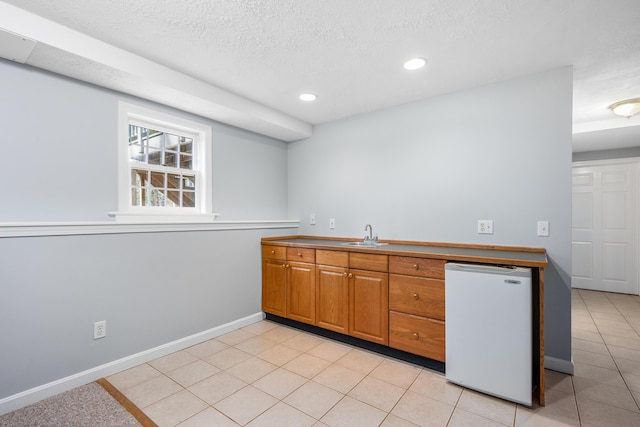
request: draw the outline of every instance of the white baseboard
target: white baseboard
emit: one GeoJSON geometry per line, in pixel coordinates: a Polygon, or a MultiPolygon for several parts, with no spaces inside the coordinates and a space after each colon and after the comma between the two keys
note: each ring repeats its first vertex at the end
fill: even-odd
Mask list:
{"type": "Polygon", "coordinates": [[[545,369],[549,369],[555,371],[571,375],[575,374],[574,373],[574,366],[573,359],[569,361],[568,360],[556,358],[548,356],[544,356],[544,364],[545,369]]]}
{"type": "Polygon", "coordinates": [[[40,386],[0,399],[0,415],[10,412],[49,397],[89,383],[101,378],[105,377],[166,355],[200,343],[264,319],[264,313],[260,312],[225,324],[187,337],[110,362],[40,386]]]}

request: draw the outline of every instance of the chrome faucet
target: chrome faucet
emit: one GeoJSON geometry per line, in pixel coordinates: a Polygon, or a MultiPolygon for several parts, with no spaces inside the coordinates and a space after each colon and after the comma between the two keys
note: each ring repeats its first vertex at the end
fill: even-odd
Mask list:
{"type": "Polygon", "coordinates": [[[364,242],[367,243],[377,243],[378,239],[378,236],[373,236],[372,226],[370,224],[366,224],[364,231],[366,232],[368,229],[369,233],[369,234],[364,236],[364,242]]]}

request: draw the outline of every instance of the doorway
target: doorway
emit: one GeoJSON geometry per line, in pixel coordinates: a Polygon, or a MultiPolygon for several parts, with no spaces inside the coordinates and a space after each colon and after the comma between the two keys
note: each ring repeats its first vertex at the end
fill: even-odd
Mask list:
{"type": "Polygon", "coordinates": [[[638,203],[640,187],[638,182],[640,158],[600,161],[578,162],[573,164],[572,233],[572,287],[576,288],[639,295],[638,265],[640,260],[638,249],[639,234],[638,203]]]}

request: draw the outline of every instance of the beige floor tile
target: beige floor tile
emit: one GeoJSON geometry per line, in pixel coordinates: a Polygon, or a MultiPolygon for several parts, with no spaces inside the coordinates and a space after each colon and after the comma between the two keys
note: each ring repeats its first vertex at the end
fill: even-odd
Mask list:
{"type": "Polygon", "coordinates": [[[278,400],[267,394],[251,386],[247,386],[230,396],[220,401],[214,405],[215,408],[239,424],[244,425],[258,416],[278,402],[278,400]]]}
{"type": "Polygon", "coordinates": [[[251,355],[235,348],[231,347],[216,353],[204,358],[205,361],[223,370],[227,369],[252,357],[251,355]]]}
{"type": "Polygon", "coordinates": [[[346,396],[331,409],[320,421],[331,427],[368,427],[380,425],[388,413],[346,396]]]}
{"type": "Polygon", "coordinates": [[[493,420],[506,425],[513,425],[515,418],[515,414],[516,404],[484,394],[465,389],[462,394],[458,403],[457,407],[473,413],[493,420]]]}
{"type": "Polygon", "coordinates": [[[301,352],[295,349],[286,346],[281,344],[276,344],[275,346],[270,348],[262,353],[258,354],[258,357],[271,363],[278,366],[281,366],[299,356],[301,352]]]}
{"type": "Polygon", "coordinates": [[[372,377],[366,377],[351,390],[348,395],[351,397],[387,412],[391,411],[395,405],[403,395],[406,390],[402,388],[372,377]]]}
{"type": "Polygon", "coordinates": [[[629,338],[621,337],[610,335],[602,335],[603,340],[608,346],[611,345],[622,347],[635,350],[640,350],[640,338],[629,338]]]}
{"type": "Polygon", "coordinates": [[[418,427],[417,425],[392,414],[388,414],[384,421],[381,425],[381,427],[418,427]]]}
{"type": "Polygon", "coordinates": [[[277,343],[273,341],[267,339],[260,336],[256,336],[234,346],[238,349],[245,352],[255,356],[277,345],[277,343]]]}
{"type": "Polygon", "coordinates": [[[311,378],[313,377],[328,367],[331,363],[323,359],[304,353],[298,357],[283,365],[284,368],[307,378],[311,378]]]}
{"type": "Polygon", "coordinates": [[[634,392],[640,392],[640,376],[631,374],[624,374],[623,376],[626,386],[627,384],[628,389],[634,392]]]}
{"type": "Polygon", "coordinates": [[[305,333],[300,333],[287,340],[282,342],[282,344],[288,347],[292,348],[301,352],[305,352],[320,344],[325,340],[317,336],[311,334],[305,333]]]}
{"type": "Polygon", "coordinates": [[[285,369],[280,368],[266,375],[253,383],[253,386],[279,399],[283,399],[284,398],[308,381],[308,379],[285,369]]]}
{"type": "Polygon", "coordinates": [[[145,408],[145,414],[149,416],[159,427],[172,427],[181,422],[197,414],[205,409],[208,405],[204,402],[186,390],[181,391],[151,405],[145,408]]]}
{"type": "Polygon", "coordinates": [[[185,350],[182,350],[151,361],[149,364],[156,369],[164,373],[168,372],[198,360],[198,358],[192,354],[185,350]]]}
{"type": "Polygon", "coordinates": [[[516,421],[515,425],[518,427],[526,426],[530,427],[537,426],[543,427],[550,426],[572,426],[579,427],[580,424],[575,396],[572,394],[568,394],[553,390],[549,390],[545,392],[546,402],[546,406],[542,407],[536,404],[531,408],[526,407],[521,405],[517,405],[516,412],[516,421]]]}
{"type": "Polygon", "coordinates": [[[281,326],[279,326],[268,331],[260,335],[261,336],[277,343],[282,343],[292,338],[297,335],[303,333],[300,331],[292,328],[281,326]]]}
{"type": "Polygon", "coordinates": [[[142,409],[150,405],[180,391],[183,388],[178,384],[166,376],[162,375],[151,379],[123,391],[123,394],[137,406],[142,409]]]}
{"type": "Polygon", "coordinates": [[[616,358],[616,364],[621,374],[630,374],[640,376],[640,358],[635,360],[622,358],[616,358]]]}
{"type": "Polygon", "coordinates": [[[381,363],[384,361],[384,357],[370,352],[358,349],[353,349],[335,362],[337,364],[364,374],[368,374],[381,363]]]}
{"type": "Polygon", "coordinates": [[[171,371],[166,374],[168,376],[185,388],[205,379],[219,372],[219,369],[201,360],[196,360],[196,361],[171,371]]]}
{"type": "Polygon", "coordinates": [[[409,389],[409,390],[451,405],[456,405],[456,404],[464,388],[448,382],[443,375],[434,373],[429,371],[423,370],[418,376],[409,389]]]}
{"type": "Polygon", "coordinates": [[[570,375],[546,369],[545,372],[545,391],[551,390],[555,390],[560,391],[567,394],[574,394],[573,382],[572,381],[572,376],[570,375]]]}
{"type": "Polygon", "coordinates": [[[145,363],[113,375],[107,378],[112,385],[122,392],[129,388],[149,380],[155,377],[162,375],[158,370],[145,363]]]}
{"type": "Polygon", "coordinates": [[[478,427],[504,427],[505,425],[497,422],[493,420],[466,411],[459,408],[456,408],[453,413],[447,427],[471,427],[469,426],[478,427]]]}
{"type": "Polygon", "coordinates": [[[211,405],[233,394],[247,385],[245,382],[225,372],[220,372],[188,388],[192,393],[211,405]]]}
{"type": "Polygon", "coordinates": [[[612,386],[622,388],[627,388],[620,374],[617,370],[608,369],[579,363],[575,363],[574,368],[574,382],[576,377],[581,377],[612,386]]]}
{"type": "Polygon", "coordinates": [[[587,423],[602,427],[636,427],[640,425],[640,413],[625,410],[598,402],[586,400],[580,400],[578,404],[582,424],[587,423]]]}
{"type": "Polygon", "coordinates": [[[256,357],[252,357],[226,370],[226,372],[237,377],[250,384],[259,379],[278,368],[277,366],[266,361],[256,357]]]}
{"type": "Polygon", "coordinates": [[[604,341],[601,336],[598,332],[590,332],[578,330],[573,330],[572,333],[572,337],[575,338],[583,340],[588,341],[599,343],[604,343],[604,341]]]}
{"type": "Polygon", "coordinates": [[[599,326],[598,329],[600,333],[606,341],[606,337],[610,336],[614,337],[627,338],[632,340],[636,340],[640,339],[640,337],[636,331],[629,325],[627,325],[627,328],[602,327],[599,326]]]}
{"type": "Polygon", "coordinates": [[[344,394],[348,393],[351,389],[363,379],[365,375],[341,366],[340,365],[332,364],[313,378],[313,380],[319,383],[331,388],[344,394]]]}
{"type": "Polygon", "coordinates": [[[575,349],[573,351],[573,358],[575,363],[582,363],[609,369],[615,370],[617,369],[613,359],[609,354],[602,354],[596,353],[575,349]]]}
{"type": "Polygon", "coordinates": [[[238,329],[233,331],[226,334],[220,336],[215,339],[226,344],[230,346],[235,346],[251,338],[255,337],[255,335],[250,333],[242,329],[238,329]]]}
{"type": "Polygon", "coordinates": [[[300,411],[284,403],[280,402],[270,408],[265,412],[249,423],[248,427],[310,427],[317,423],[315,419],[300,411]]]}
{"type": "Polygon", "coordinates": [[[218,427],[238,427],[239,425],[223,414],[213,408],[210,407],[179,424],[178,427],[211,427],[213,426],[218,427]]]}
{"type": "Polygon", "coordinates": [[[638,407],[631,393],[628,389],[609,386],[598,382],[578,377],[575,377],[574,382],[578,403],[584,400],[595,401],[620,408],[637,412],[639,412],[638,407]]]}
{"type": "Polygon", "coordinates": [[[342,344],[332,341],[327,340],[314,347],[306,353],[331,362],[335,362],[349,352],[352,348],[346,345],[342,344]]]}
{"type": "Polygon", "coordinates": [[[323,385],[313,381],[309,381],[296,390],[284,399],[284,402],[300,410],[317,419],[321,418],[339,401],[345,396],[343,394],[323,385]]]}
{"type": "Polygon", "coordinates": [[[199,358],[203,359],[206,357],[223,350],[229,347],[228,345],[221,342],[215,339],[209,340],[191,347],[187,348],[186,351],[190,353],[199,358]]]}
{"type": "Polygon", "coordinates": [[[455,407],[408,390],[391,412],[394,415],[404,419],[422,427],[441,427],[446,425],[452,414],[454,408],[455,407]]]}
{"type": "Polygon", "coordinates": [[[370,376],[374,377],[406,389],[408,389],[419,374],[421,370],[412,365],[390,359],[386,359],[371,372],[370,376]]]}
{"type": "Polygon", "coordinates": [[[252,324],[242,328],[243,331],[248,332],[255,335],[260,335],[278,327],[278,324],[270,321],[263,320],[252,324]]]}
{"type": "Polygon", "coordinates": [[[607,347],[604,343],[598,343],[590,341],[587,341],[576,338],[572,339],[572,348],[574,349],[588,351],[595,353],[604,354],[609,354],[607,347]]]}
{"type": "Polygon", "coordinates": [[[636,350],[610,345],[612,346],[608,346],[608,349],[615,360],[621,358],[633,360],[640,360],[640,350],[636,350]]]}

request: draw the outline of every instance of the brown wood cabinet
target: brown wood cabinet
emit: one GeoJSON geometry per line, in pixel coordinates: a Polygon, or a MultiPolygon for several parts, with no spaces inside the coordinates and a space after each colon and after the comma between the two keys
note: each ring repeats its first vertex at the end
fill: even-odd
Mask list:
{"type": "Polygon", "coordinates": [[[388,273],[362,270],[349,270],[349,335],[366,340],[385,345],[389,344],[388,301],[388,273]]]}
{"type": "Polygon", "coordinates": [[[349,256],[348,252],[321,250],[317,250],[316,257],[316,326],[344,334],[348,334],[349,326],[349,293],[348,268],[349,256]]]}
{"type": "Polygon", "coordinates": [[[262,252],[262,311],[279,316],[286,316],[286,284],[287,280],[286,257],[286,251],[284,247],[270,246],[264,245],[262,252]]]}
{"type": "Polygon", "coordinates": [[[445,304],[444,265],[447,261],[431,259],[397,256],[389,256],[389,293],[390,297],[389,306],[389,345],[394,348],[420,355],[439,361],[445,361],[445,304]]]}

